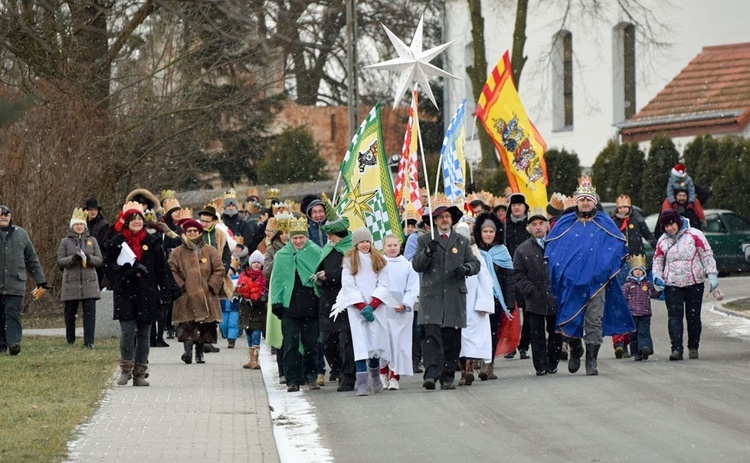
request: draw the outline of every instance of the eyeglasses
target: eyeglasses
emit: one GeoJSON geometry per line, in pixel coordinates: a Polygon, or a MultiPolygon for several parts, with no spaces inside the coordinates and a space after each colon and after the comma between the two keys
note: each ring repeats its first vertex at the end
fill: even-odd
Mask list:
{"type": "Polygon", "coordinates": [[[11,214],[10,211],[0,211],[0,216],[5,216],[10,217],[11,214]]]}
{"type": "Polygon", "coordinates": [[[210,225],[214,222],[211,220],[200,220],[200,223],[206,225],[210,225]]]}
{"type": "Polygon", "coordinates": [[[184,231],[188,234],[196,234],[201,232],[197,229],[195,228],[191,228],[184,231]]]}

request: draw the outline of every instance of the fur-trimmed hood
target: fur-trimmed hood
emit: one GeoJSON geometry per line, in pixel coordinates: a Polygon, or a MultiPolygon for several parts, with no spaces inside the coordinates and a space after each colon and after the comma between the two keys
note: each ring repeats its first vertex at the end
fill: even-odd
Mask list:
{"type": "Polygon", "coordinates": [[[147,201],[151,203],[147,209],[151,209],[157,212],[161,212],[162,208],[160,202],[155,195],[148,190],[143,188],[139,188],[131,191],[126,197],[125,202],[132,201],[136,201],[140,202],[141,197],[147,201]]]}
{"type": "Polygon", "coordinates": [[[473,234],[475,242],[480,249],[484,249],[488,247],[483,244],[481,233],[482,224],[487,220],[492,221],[496,227],[496,236],[493,245],[499,244],[503,244],[505,239],[505,226],[495,214],[490,212],[485,212],[476,217],[476,222],[473,228],[473,234]]]}

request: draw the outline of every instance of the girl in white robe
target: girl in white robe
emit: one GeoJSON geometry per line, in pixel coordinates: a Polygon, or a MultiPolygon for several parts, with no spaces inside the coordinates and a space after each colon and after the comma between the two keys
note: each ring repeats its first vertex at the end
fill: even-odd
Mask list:
{"type": "Polygon", "coordinates": [[[337,316],[345,309],[348,316],[356,365],[356,386],[358,396],[368,395],[368,370],[372,381],[372,391],[377,393],[383,390],[384,386],[379,375],[379,359],[387,361],[391,359],[387,323],[386,307],[396,305],[390,293],[390,280],[386,261],[379,251],[372,247],[372,236],[366,228],[359,228],[352,233],[353,248],[346,252],[343,263],[342,286],[332,310],[332,316],[337,316]]]}
{"type": "Polygon", "coordinates": [[[398,304],[386,309],[390,340],[391,359],[387,364],[381,360],[381,382],[385,378],[388,390],[399,390],[400,375],[413,376],[412,349],[412,337],[414,313],[413,308],[419,294],[419,275],[414,271],[411,263],[404,256],[400,255],[400,243],[397,237],[393,235],[387,235],[384,240],[384,251],[386,255],[388,273],[390,277],[390,288],[392,296],[398,304]]]}
{"type": "MultiPolygon", "coordinates": [[[[484,261],[479,255],[479,251],[476,245],[472,245],[473,252],[479,259],[481,266],[479,274],[466,278],[467,296],[467,326],[461,332],[461,343],[460,362],[462,370],[462,375],[459,385],[471,385],[474,380],[474,365],[476,360],[492,361],[492,344],[490,320],[489,314],[494,313],[493,286],[492,278],[484,261]]],[[[459,223],[456,227],[456,231],[468,238],[469,234],[468,226],[459,223]]]]}

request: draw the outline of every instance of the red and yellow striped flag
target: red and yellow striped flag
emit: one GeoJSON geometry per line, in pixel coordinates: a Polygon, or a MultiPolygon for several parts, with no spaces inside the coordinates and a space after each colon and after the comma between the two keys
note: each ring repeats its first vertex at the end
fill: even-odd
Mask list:
{"type": "Polygon", "coordinates": [[[533,124],[528,117],[513,82],[509,56],[507,51],[490,74],[477,104],[476,114],[492,140],[505,170],[511,190],[523,193],[530,207],[546,207],[547,202],[546,186],[548,182],[546,164],[544,158],[546,144],[533,124]]]}

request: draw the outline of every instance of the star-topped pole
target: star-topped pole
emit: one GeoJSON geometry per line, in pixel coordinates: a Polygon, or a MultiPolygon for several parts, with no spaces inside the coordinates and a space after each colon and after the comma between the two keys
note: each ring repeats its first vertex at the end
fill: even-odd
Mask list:
{"type": "Polygon", "coordinates": [[[365,69],[379,69],[400,72],[400,75],[394,98],[394,109],[410,84],[415,81],[427,94],[432,103],[438,108],[438,105],[430,88],[428,76],[432,75],[457,79],[457,77],[429,63],[433,59],[448,47],[452,41],[424,51],[422,49],[423,19],[421,17],[410,46],[408,46],[391,32],[384,24],[383,27],[396,50],[399,57],[380,63],[366,66],[365,69]]]}

